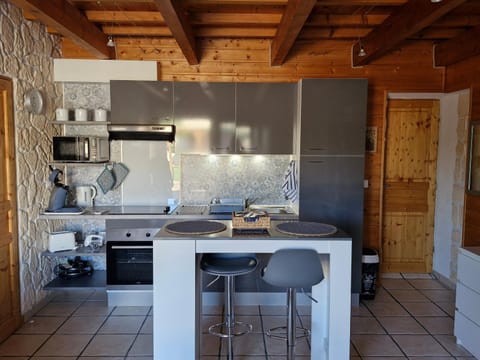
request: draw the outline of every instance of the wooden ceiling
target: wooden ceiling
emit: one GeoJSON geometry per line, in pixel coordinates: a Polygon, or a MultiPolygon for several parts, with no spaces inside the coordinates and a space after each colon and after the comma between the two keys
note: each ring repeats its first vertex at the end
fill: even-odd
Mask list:
{"type": "Polygon", "coordinates": [[[198,45],[200,38],[215,38],[238,39],[260,38],[271,40],[270,57],[272,66],[281,65],[296,42],[305,40],[319,42],[330,40],[346,40],[352,42],[352,66],[366,65],[400,46],[406,40],[430,40],[434,49],[434,66],[446,66],[480,54],[480,0],[445,0],[435,3],[430,0],[224,0],[32,0],[8,0],[22,9],[26,18],[44,23],[50,32],[59,34],[101,59],[114,58],[115,52],[106,44],[109,36],[118,41],[124,39],[140,39],[144,41],[153,41],[159,38],[175,39],[189,65],[195,65],[201,62],[201,50],[198,45]],[[359,55],[361,47],[365,52],[364,56],[359,55]]]}

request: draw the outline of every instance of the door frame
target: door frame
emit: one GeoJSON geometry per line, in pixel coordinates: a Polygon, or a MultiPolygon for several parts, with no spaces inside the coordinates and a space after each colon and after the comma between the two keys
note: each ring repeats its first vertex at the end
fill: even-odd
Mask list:
{"type": "Polygon", "coordinates": [[[20,306],[20,292],[19,269],[19,254],[18,233],[17,210],[16,172],[15,141],[14,113],[13,96],[13,81],[11,78],[0,76],[0,81],[6,85],[7,91],[7,98],[5,108],[7,115],[5,127],[5,138],[8,139],[5,143],[6,154],[10,155],[6,158],[7,170],[7,191],[9,195],[10,206],[11,210],[9,215],[10,219],[12,239],[12,243],[10,256],[11,260],[10,267],[11,267],[10,274],[11,272],[12,285],[18,288],[12,292],[12,318],[0,327],[0,342],[9,335],[21,325],[22,321],[20,306]]]}
{"type": "MultiPolygon", "coordinates": [[[[428,92],[422,93],[414,92],[410,93],[406,92],[396,92],[385,90],[384,95],[383,122],[382,136],[381,153],[381,169],[380,180],[379,203],[379,216],[378,247],[380,262],[383,262],[382,245],[383,232],[384,200],[385,173],[386,151],[386,140],[388,121],[388,108],[389,100],[393,99],[412,100],[418,100],[427,99],[440,101],[440,112],[439,114],[441,122],[441,98],[447,94],[441,93],[432,93],[428,92]]],[[[432,241],[432,272],[434,272],[433,265],[433,251],[435,247],[435,237],[432,233],[433,238],[432,241]]],[[[436,215],[434,210],[434,220],[436,215]]]]}

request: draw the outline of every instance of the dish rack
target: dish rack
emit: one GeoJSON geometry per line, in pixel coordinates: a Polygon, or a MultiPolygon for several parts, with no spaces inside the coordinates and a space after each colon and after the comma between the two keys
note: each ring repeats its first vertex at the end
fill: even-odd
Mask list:
{"type": "Polygon", "coordinates": [[[270,228],[270,217],[267,215],[261,215],[254,218],[244,218],[244,212],[234,212],[232,215],[232,229],[246,229],[244,230],[252,229],[266,229],[270,228]]]}

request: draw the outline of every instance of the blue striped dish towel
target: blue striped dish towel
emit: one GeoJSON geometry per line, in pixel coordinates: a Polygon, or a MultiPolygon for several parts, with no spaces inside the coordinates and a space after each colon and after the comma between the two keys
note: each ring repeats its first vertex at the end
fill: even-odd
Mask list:
{"type": "Polygon", "coordinates": [[[296,160],[291,160],[288,168],[285,174],[284,181],[282,185],[282,189],[287,200],[291,200],[292,202],[296,200],[298,195],[298,191],[297,187],[298,187],[297,179],[296,160]]]}

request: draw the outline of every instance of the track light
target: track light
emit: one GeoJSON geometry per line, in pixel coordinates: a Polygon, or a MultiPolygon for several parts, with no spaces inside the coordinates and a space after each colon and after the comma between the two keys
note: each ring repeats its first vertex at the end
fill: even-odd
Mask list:
{"type": "Polygon", "coordinates": [[[108,36],[107,46],[110,47],[115,47],[115,43],[112,36],[108,36]]]}
{"type": "Polygon", "coordinates": [[[363,57],[366,56],[366,52],[363,46],[363,45],[360,44],[360,48],[358,54],[359,57],[363,57]]]}
{"type": "Polygon", "coordinates": [[[432,4],[433,3],[439,3],[443,1],[441,0],[430,0],[432,4]]]}

